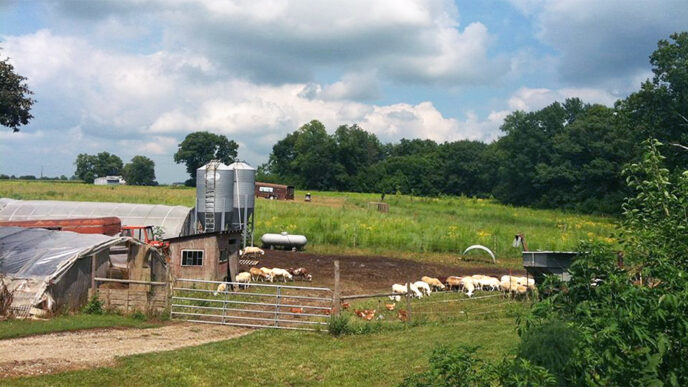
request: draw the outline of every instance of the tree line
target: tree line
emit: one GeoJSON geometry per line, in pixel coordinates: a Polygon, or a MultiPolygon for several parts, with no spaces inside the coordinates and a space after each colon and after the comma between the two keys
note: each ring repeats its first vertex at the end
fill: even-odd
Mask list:
{"type": "Polygon", "coordinates": [[[145,156],[138,155],[133,157],[130,162],[124,165],[120,157],[114,154],[107,152],[102,152],[95,155],[91,155],[84,153],[78,155],[75,162],[76,167],[75,176],[79,179],[87,183],[93,183],[96,177],[115,176],[122,176],[128,185],[157,185],[155,174],[155,165],[154,161],[145,156]]]}
{"type": "Polygon", "coordinates": [[[321,121],[313,120],[276,143],[266,164],[260,166],[258,179],[292,184],[302,189],[411,194],[416,195],[457,195],[493,197],[507,204],[554,208],[561,208],[594,213],[617,213],[627,190],[621,171],[626,164],[639,160],[641,153],[638,145],[650,137],[672,145],[666,150],[667,166],[672,171],[688,163],[688,32],[671,34],[670,40],[660,40],[650,59],[654,76],[643,83],[640,89],[610,107],[586,103],[578,98],[571,98],[532,112],[517,111],[510,114],[501,126],[502,137],[490,143],[466,140],[440,143],[431,140],[403,139],[398,143],[383,143],[373,134],[356,125],[341,125],[330,135],[321,121]]]}

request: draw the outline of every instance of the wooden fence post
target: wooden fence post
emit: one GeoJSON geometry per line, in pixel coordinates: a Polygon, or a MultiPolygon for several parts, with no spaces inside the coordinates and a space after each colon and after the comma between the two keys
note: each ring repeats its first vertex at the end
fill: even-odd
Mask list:
{"type": "Polygon", "coordinates": [[[339,260],[335,258],[334,263],[334,288],[333,301],[332,314],[337,316],[340,312],[341,302],[340,275],[340,267],[339,260]]]}

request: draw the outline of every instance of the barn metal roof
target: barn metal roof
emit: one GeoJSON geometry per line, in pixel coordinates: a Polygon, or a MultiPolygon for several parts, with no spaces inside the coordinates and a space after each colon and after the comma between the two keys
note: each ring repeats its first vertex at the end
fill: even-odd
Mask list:
{"type": "Polygon", "coordinates": [[[187,227],[191,217],[191,208],[183,206],[171,206],[163,205],[99,202],[50,201],[44,200],[16,200],[4,198],[0,198],[0,220],[11,221],[50,219],[85,218],[114,216],[120,218],[122,226],[145,226],[149,225],[163,227],[163,238],[176,237],[182,235],[187,227]]]}

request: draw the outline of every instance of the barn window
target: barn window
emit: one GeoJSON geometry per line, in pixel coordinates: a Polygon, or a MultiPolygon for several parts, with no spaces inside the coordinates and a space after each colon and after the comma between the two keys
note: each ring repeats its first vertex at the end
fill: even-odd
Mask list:
{"type": "Polygon", "coordinates": [[[222,249],[220,252],[220,254],[219,263],[223,263],[228,261],[229,253],[227,249],[222,249]]]}
{"type": "Polygon", "coordinates": [[[203,266],[203,250],[182,250],[182,266],[203,266]]]}

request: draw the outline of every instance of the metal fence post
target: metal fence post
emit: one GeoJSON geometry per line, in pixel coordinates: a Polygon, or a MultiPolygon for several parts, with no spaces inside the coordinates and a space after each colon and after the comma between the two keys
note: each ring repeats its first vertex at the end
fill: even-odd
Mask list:
{"type": "Polygon", "coordinates": [[[275,311],[275,325],[276,327],[279,326],[279,313],[280,303],[281,287],[277,287],[275,311]]]}

